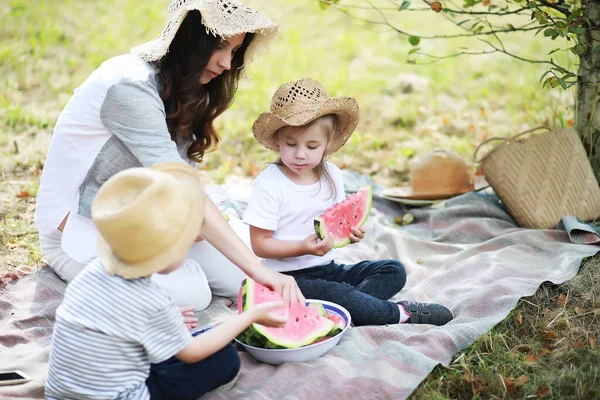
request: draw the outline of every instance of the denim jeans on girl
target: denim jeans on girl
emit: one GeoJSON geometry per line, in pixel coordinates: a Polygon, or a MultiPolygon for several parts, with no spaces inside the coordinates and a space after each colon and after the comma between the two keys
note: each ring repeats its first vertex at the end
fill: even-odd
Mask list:
{"type": "Polygon", "coordinates": [[[173,357],[159,364],[152,364],[149,377],[145,380],[152,400],[174,399],[183,400],[195,400],[205,394],[230,382],[237,377],[240,367],[240,358],[233,344],[229,344],[211,356],[196,363],[186,364],[173,357]]]}
{"type": "Polygon", "coordinates": [[[352,265],[345,265],[332,262],[326,265],[294,271],[284,272],[294,277],[304,296],[308,299],[315,299],[328,301],[336,303],[347,309],[351,315],[353,324],[357,326],[364,325],[374,325],[397,324],[400,319],[400,311],[398,305],[387,300],[399,292],[404,286],[406,282],[406,274],[404,266],[398,260],[390,260],[370,261],[366,260],[352,265]]]}

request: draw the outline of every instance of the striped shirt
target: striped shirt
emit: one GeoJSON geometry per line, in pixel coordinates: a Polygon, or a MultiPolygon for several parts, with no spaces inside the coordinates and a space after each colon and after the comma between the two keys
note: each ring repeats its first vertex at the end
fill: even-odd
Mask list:
{"type": "Polygon", "coordinates": [[[168,294],[148,278],[129,280],[108,274],[98,259],[94,259],[67,287],[64,300],[56,314],[45,394],[48,399],[150,399],[149,393],[145,382],[149,375],[151,364],[160,363],[172,357],[187,345],[191,336],[184,324],[181,314],[168,294]]]}

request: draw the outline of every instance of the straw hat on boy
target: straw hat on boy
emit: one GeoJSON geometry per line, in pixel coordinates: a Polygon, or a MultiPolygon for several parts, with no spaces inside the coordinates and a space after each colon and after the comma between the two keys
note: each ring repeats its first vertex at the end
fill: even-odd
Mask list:
{"type": "Polygon", "coordinates": [[[172,0],[168,10],[167,24],[161,35],[148,42],[131,49],[132,53],[139,55],[144,61],[155,61],[161,59],[168,51],[171,43],[188,12],[192,10],[198,10],[201,14],[203,24],[207,31],[218,37],[225,38],[242,33],[252,33],[256,35],[246,50],[244,64],[249,63],[260,53],[267,49],[269,44],[277,35],[279,30],[278,26],[261,13],[246,6],[240,0],[172,0]]]}
{"type": "Polygon", "coordinates": [[[199,234],[203,222],[205,194],[197,171],[186,163],[160,163],[150,168],[133,168],[124,170],[114,175],[103,184],[97,194],[92,205],[92,219],[99,230],[98,241],[98,256],[108,272],[129,279],[149,276],[168,267],[174,263],[185,259],[187,252],[199,234]]]}
{"type": "Polygon", "coordinates": [[[279,147],[276,131],[285,126],[303,126],[324,115],[333,114],[337,116],[337,128],[334,137],[329,145],[327,152],[329,154],[333,153],[342,147],[356,128],[359,120],[359,109],[357,101],[350,97],[329,97],[322,85],[309,77],[286,83],[280,86],[275,93],[272,99],[270,110],[261,114],[253,125],[253,133],[257,140],[267,148],[277,151],[279,147]]]}

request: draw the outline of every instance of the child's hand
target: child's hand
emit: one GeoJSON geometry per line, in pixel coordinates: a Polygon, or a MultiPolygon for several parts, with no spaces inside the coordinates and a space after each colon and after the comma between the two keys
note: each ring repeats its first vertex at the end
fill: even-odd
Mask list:
{"type": "Polygon", "coordinates": [[[274,310],[285,306],[283,302],[268,302],[266,303],[262,303],[254,306],[249,310],[247,312],[251,313],[251,318],[253,322],[268,326],[275,327],[279,327],[284,326],[288,319],[288,314],[287,309],[284,309],[285,312],[282,314],[274,311],[274,310]]]}
{"type": "Polygon", "coordinates": [[[178,307],[181,312],[183,317],[184,323],[189,330],[196,328],[198,320],[195,316],[194,310],[194,306],[184,306],[182,307],[178,307]]]}
{"type": "Polygon", "coordinates": [[[316,233],[310,235],[303,241],[306,253],[318,256],[323,256],[329,252],[333,248],[334,242],[333,236],[330,232],[324,240],[320,240],[316,233]]]}
{"type": "Polygon", "coordinates": [[[361,241],[364,237],[366,233],[366,229],[363,227],[352,227],[351,230],[352,232],[349,237],[352,244],[353,243],[357,243],[361,241]]]}

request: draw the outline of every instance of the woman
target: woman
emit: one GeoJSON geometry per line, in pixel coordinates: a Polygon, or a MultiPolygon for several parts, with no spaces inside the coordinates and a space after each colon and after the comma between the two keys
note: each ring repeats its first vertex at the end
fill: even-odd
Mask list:
{"type": "MultiPolygon", "coordinates": [[[[77,89],[58,118],[44,168],[38,194],[35,222],[40,234],[40,244],[50,265],[64,280],[71,281],[96,254],[97,229],[91,221],[90,206],[100,186],[115,173],[128,168],[177,161],[194,164],[201,161],[206,151],[218,143],[219,137],[213,126],[214,120],[229,107],[232,102],[243,67],[277,35],[278,27],[262,14],[245,6],[237,0],[171,0],[167,26],[159,37],[132,50],[131,54],[115,57],[105,62],[77,89]]],[[[202,229],[204,241],[200,237],[178,272],[155,280],[172,293],[179,305],[192,305],[197,309],[206,309],[211,299],[210,283],[216,295],[235,297],[244,273],[282,294],[286,303],[305,301],[294,279],[267,269],[232,230],[212,201],[207,201],[205,222],[202,229]]]]}

